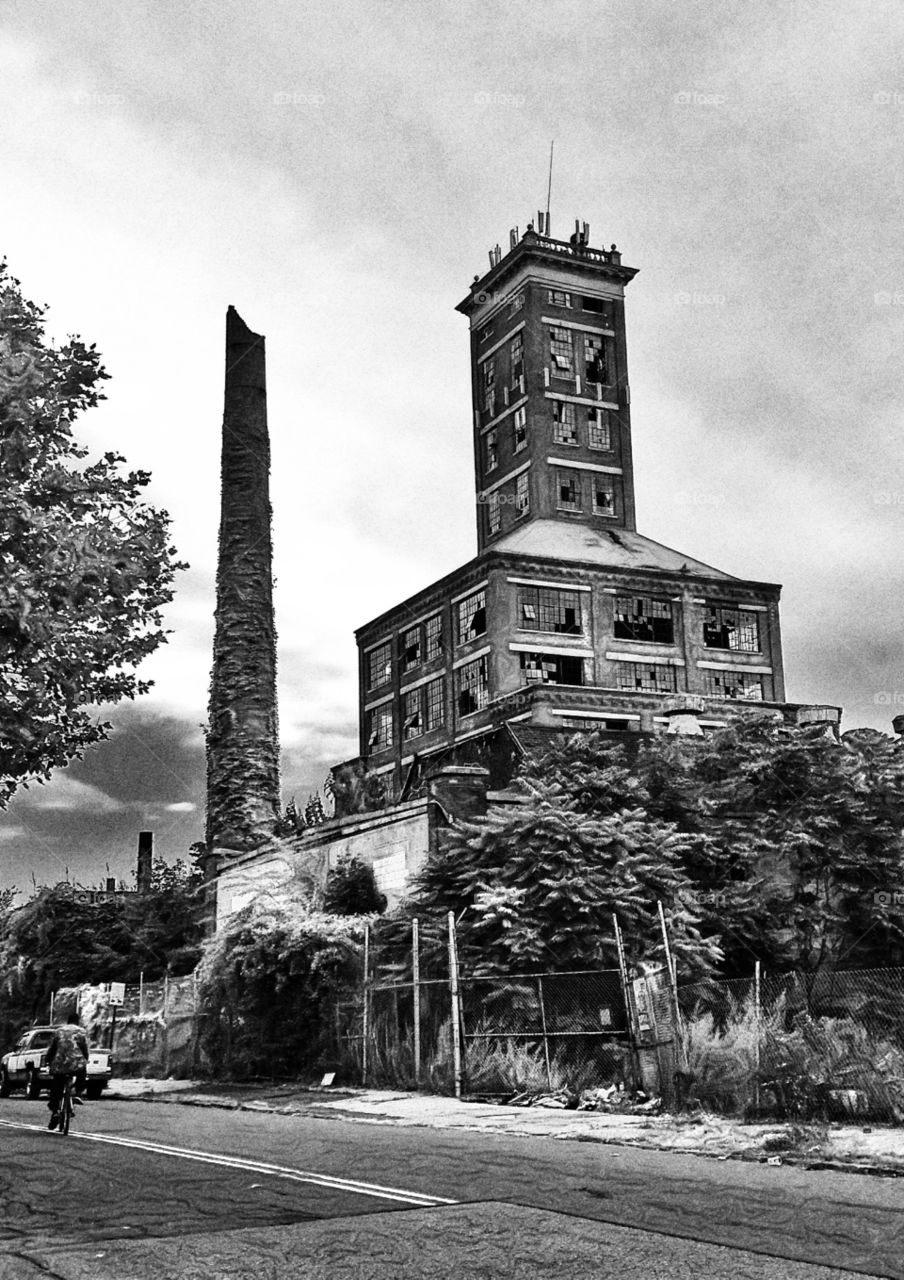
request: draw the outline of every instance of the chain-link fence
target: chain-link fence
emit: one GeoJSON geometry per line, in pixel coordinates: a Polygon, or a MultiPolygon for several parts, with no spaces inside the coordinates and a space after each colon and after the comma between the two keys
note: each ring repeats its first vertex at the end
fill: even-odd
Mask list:
{"type": "Polygon", "coordinates": [[[639,1089],[670,1104],[674,1101],[678,1043],[674,1028],[674,998],[667,969],[657,970],[629,984],[620,969],[522,974],[503,973],[458,976],[452,927],[445,939],[437,934],[370,944],[359,996],[339,1003],[334,1014],[336,1039],[342,1073],[368,1084],[498,1096],[539,1092],[580,1094],[587,1090],[615,1085],[632,1094],[639,1089]]]}
{"type": "Polygon", "coordinates": [[[904,969],[754,975],[722,983],[710,982],[679,988],[693,1096],[705,1105],[730,1113],[808,1119],[841,1119],[859,1117],[904,1124],[904,969]]]}

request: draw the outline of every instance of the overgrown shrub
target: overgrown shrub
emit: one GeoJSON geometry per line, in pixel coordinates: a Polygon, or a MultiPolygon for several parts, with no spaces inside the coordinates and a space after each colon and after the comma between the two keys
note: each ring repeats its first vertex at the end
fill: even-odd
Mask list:
{"type": "Polygon", "coordinates": [[[199,999],[202,1018],[200,1047],[212,1074],[243,1078],[257,1075],[292,1076],[332,1062],[335,1053],[334,1012],[336,1001],[351,993],[360,979],[360,957],[366,917],[340,917],[310,911],[308,901],[289,899],[278,904],[258,900],[235,915],[219,933],[207,942],[199,971],[199,999]]]}
{"type": "Polygon", "coordinates": [[[690,1081],[688,1100],[724,1114],[749,1114],[758,1101],[760,1113],[788,1120],[832,1119],[851,1114],[904,1122],[904,1053],[901,1046],[872,1034],[864,1025],[851,1018],[814,1018],[805,1013],[789,1014],[784,994],[757,1018],[752,1000],[733,1002],[726,1015],[717,1022],[712,1012],[696,1009],[685,1023],[690,1081]]]}

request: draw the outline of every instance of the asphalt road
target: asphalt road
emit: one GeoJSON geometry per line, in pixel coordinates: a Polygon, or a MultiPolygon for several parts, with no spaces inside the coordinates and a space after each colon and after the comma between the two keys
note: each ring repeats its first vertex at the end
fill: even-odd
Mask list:
{"type": "Polygon", "coordinates": [[[46,1105],[12,1097],[0,1102],[0,1280],[241,1280],[413,1278],[636,1277],[826,1280],[861,1274],[904,1278],[904,1182],[698,1158],[591,1143],[400,1127],[313,1116],[287,1116],[110,1100],[86,1105],[77,1112],[69,1139],[46,1131],[46,1105]]]}

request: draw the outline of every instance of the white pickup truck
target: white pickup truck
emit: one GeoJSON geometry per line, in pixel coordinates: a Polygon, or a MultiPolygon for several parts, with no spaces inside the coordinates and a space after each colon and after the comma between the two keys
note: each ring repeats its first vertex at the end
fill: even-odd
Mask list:
{"type": "MultiPolygon", "coordinates": [[[[0,1059],[0,1097],[7,1097],[13,1089],[24,1088],[28,1097],[33,1099],[38,1097],[42,1089],[49,1086],[49,1073],[46,1066],[47,1049],[57,1028],[45,1026],[32,1028],[22,1035],[15,1048],[0,1059]]],[[[87,1085],[86,1092],[89,1099],[98,1099],[109,1082],[112,1073],[113,1061],[110,1051],[91,1049],[86,1074],[87,1085]]]]}

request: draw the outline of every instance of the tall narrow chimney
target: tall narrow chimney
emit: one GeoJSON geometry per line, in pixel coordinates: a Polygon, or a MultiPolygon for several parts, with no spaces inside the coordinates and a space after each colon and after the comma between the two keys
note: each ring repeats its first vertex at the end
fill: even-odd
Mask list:
{"type": "Polygon", "coordinates": [[[272,595],[271,509],[269,499],[270,457],[266,410],[265,350],[263,336],[251,332],[231,305],[226,317],[226,363],[221,475],[221,515],[217,577],[217,605],[207,744],[207,837],[209,853],[252,850],[271,837],[279,814],[279,790],[275,636],[272,595]]]}
{"type": "Polygon", "coordinates": [[[138,833],[138,845],[136,887],[137,893],[147,893],[151,890],[153,851],[153,832],[143,831],[138,833]]]}

